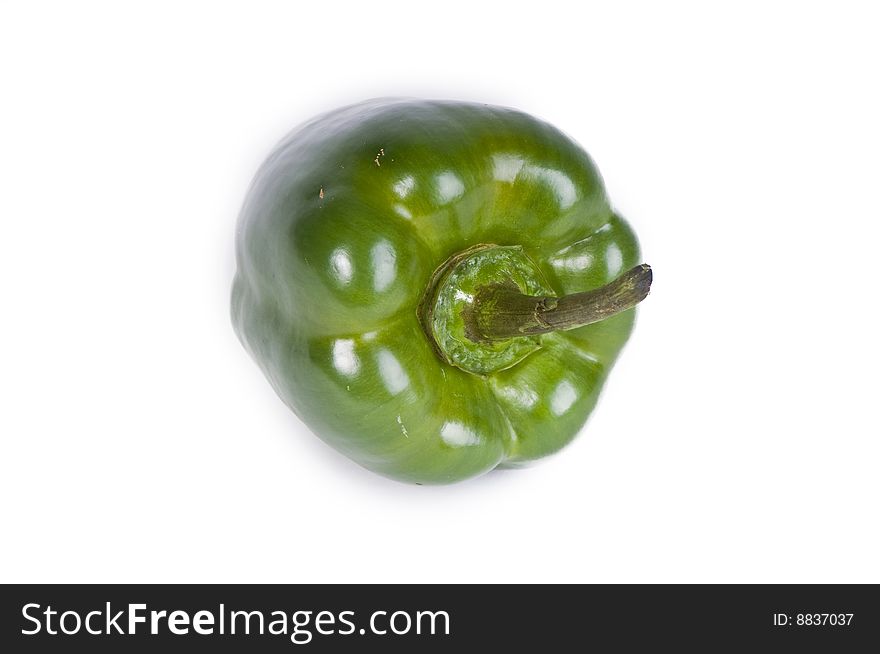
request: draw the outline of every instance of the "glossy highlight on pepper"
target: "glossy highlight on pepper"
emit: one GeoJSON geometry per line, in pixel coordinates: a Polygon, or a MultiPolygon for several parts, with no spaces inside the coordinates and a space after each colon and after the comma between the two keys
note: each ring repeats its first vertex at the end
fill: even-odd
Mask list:
{"type": "Polygon", "coordinates": [[[633,327],[635,305],[647,292],[651,269],[642,266],[640,296],[629,292],[625,303],[608,294],[593,323],[580,326],[569,320],[557,331],[527,325],[530,315],[550,325],[556,305],[565,298],[597,289],[597,294],[639,263],[639,245],[629,225],[611,209],[598,173],[584,149],[552,126],[516,110],[479,104],[403,99],[378,99],[339,109],[310,120],[282,141],[259,170],[243,206],[236,237],[237,270],[232,292],[232,318],[237,334],[282,399],[320,437],[364,467],[394,479],[416,483],[451,483],[479,475],[499,466],[516,466],[558,451],[576,436],[594,407],[604,381],[633,327]],[[522,331],[505,332],[504,316],[514,317],[525,306],[522,331]],[[479,324],[501,331],[498,338],[481,337],[479,324]]]}

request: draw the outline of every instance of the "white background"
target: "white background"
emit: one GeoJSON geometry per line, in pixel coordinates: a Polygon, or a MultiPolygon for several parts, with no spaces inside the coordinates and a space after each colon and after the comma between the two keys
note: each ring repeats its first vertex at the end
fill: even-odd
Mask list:
{"type": "Polygon", "coordinates": [[[0,403],[2,522],[0,580],[7,582],[361,582],[880,582],[877,269],[880,234],[880,121],[878,21],[865,3],[649,3],[381,2],[260,3],[4,3],[0,12],[0,299],[0,403]],[[614,203],[636,228],[656,280],[631,340],[582,436],[565,452],[527,470],[497,473],[453,487],[412,487],[369,474],[320,442],[282,405],[235,338],[228,315],[235,219],[249,181],[265,154],[290,128],[321,110],[383,94],[439,97],[511,105],[547,119],[578,139],[596,159],[614,203]]]}

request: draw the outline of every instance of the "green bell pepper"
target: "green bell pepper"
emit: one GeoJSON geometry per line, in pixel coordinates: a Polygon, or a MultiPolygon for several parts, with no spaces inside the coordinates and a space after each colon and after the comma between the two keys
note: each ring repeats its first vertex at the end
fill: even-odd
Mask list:
{"type": "Polygon", "coordinates": [[[244,203],[236,237],[237,270],[232,295],[232,318],[238,336],[280,396],[318,436],[366,468],[395,479],[417,483],[450,483],[482,474],[499,466],[515,466],[554,453],[572,440],[587,420],[611,367],[634,326],[634,306],[649,292],[651,268],[640,265],[637,239],[625,221],[610,208],[599,174],[585,151],[553,126],[511,109],[464,103],[382,98],[343,108],[308,121],[282,141],[259,170],[244,203]]]}

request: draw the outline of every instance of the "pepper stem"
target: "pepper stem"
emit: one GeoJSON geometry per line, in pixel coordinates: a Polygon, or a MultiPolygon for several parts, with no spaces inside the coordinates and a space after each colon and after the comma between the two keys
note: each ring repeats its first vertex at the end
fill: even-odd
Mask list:
{"type": "Polygon", "coordinates": [[[466,332],[472,341],[492,341],[527,335],[541,334],[559,330],[568,330],[601,321],[635,306],[648,295],[652,281],[652,270],[648,264],[640,264],[606,285],[594,290],[567,295],[562,297],[525,295],[512,283],[496,283],[483,286],[474,297],[472,308],[465,317],[466,332]]]}

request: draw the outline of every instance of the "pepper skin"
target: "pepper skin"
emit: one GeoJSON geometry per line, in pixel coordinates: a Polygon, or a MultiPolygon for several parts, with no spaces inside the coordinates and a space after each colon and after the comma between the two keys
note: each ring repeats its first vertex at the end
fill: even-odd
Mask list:
{"type": "Polygon", "coordinates": [[[243,205],[236,236],[237,271],[232,292],[232,318],[238,336],[286,404],[322,439],[368,469],[397,480],[422,484],[450,483],[480,475],[499,466],[515,466],[554,453],[574,439],[596,404],[602,385],[633,326],[635,309],[627,309],[599,322],[561,331],[482,342],[464,337],[455,302],[472,303],[475,291],[495,282],[527,295],[563,296],[602,287],[639,262],[639,245],[630,227],[609,205],[599,174],[585,151],[555,127],[515,110],[479,104],[401,99],[378,99],[339,109],[310,120],[282,141],[259,170],[243,205]],[[466,258],[471,272],[453,266],[466,258]],[[436,343],[432,328],[448,346],[436,343]],[[439,287],[445,269],[448,286],[439,287]]]}

